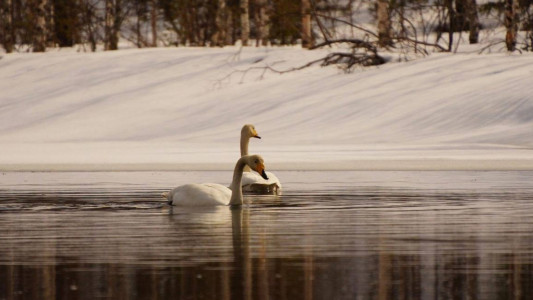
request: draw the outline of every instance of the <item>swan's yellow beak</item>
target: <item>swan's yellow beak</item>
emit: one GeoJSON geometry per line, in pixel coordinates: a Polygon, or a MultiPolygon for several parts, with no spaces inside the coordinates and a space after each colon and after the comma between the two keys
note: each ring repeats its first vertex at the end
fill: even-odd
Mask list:
{"type": "Polygon", "coordinates": [[[257,131],[253,130],[253,137],[256,138],[260,139],[262,138],[258,135],[257,131]]]}
{"type": "Polygon", "coordinates": [[[265,168],[263,163],[259,162],[256,167],[256,169],[255,171],[261,175],[265,180],[268,180],[268,177],[265,172],[265,168]]]}

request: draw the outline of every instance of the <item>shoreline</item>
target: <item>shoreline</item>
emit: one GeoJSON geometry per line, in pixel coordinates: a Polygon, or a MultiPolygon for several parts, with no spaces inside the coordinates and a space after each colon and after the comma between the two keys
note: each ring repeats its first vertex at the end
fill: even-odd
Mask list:
{"type": "MultiPolygon", "coordinates": [[[[383,159],[381,160],[356,160],[312,162],[307,161],[286,163],[280,162],[274,162],[267,165],[268,170],[275,171],[533,171],[533,159],[480,159],[476,160],[470,159],[383,159]]],[[[174,163],[41,163],[26,163],[0,164],[0,172],[122,172],[151,171],[230,171],[234,169],[232,163],[179,163],[174,163]]]]}

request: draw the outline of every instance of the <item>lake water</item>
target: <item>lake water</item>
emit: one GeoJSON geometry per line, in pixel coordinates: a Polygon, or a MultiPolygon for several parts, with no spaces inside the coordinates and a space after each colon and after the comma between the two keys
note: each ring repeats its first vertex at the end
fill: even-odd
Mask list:
{"type": "Polygon", "coordinates": [[[228,184],[231,178],[230,172],[108,172],[0,173],[0,299],[332,299],[532,299],[533,293],[533,172],[344,172],[275,172],[285,186],[283,196],[246,196],[242,209],[168,207],[159,195],[174,186],[189,182],[216,182],[228,184]]]}

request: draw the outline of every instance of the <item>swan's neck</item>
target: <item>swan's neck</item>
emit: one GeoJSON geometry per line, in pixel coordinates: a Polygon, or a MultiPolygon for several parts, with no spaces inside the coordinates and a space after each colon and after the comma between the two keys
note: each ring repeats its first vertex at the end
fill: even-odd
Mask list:
{"type": "Polygon", "coordinates": [[[238,161],[236,165],[234,170],[232,184],[231,182],[230,188],[232,192],[231,194],[231,198],[229,204],[230,205],[242,205],[243,203],[243,197],[241,183],[244,168],[246,165],[245,161],[243,157],[241,157],[238,161]]]}
{"type": "Polygon", "coordinates": [[[243,134],[241,134],[240,147],[240,149],[241,157],[247,155],[248,155],[248,149],[249,139],[250,139],[247,135],[243,134]]]}
{"type": "MultiPolygon", "coordinates": [[[[247,155],[248,155],[248,148],[250,137],[244,134],[241,134],[240,148],[241,156],[241,157],[247,155]]],[[[249,172],[252,170],[246,165],[245,164],[244,170],[245,172],[249,172]]]]}

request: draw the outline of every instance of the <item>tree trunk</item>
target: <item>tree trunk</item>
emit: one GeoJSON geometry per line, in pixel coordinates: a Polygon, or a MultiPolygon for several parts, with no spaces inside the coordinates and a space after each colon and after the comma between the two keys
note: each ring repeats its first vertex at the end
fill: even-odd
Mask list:
{"type": "Polygon", "coordinates": [[[452,51],[453,41],[455,29],[455,12],[453,6],[453,1],[451,0],[445,0],[445,4],[446,4],[448,10],[449,24],[448,33],[449,37],[448,44],[448,51],[452,51]]]}
{"type": "Polygon", "coordinates": [[[529,30],[527,37],[528,35],[529,41],[529,51],[533,51],[533,14],[531,14],[529,20],[529,30]]]}
{"type": "Polygon", "coordinates": [[[104,45],[104,50],[111,50],[111,38],[114,18],[114,9],[113,0],[106,0],[105,5],[105,23],[104,32],[105,36],[104,45]]]}
{"type": "Polygon", "coordinates": [[[301,25],[301,31],[302,47],[305,48],[309,48],[313,46],[311,32],[311,8],[310,1],[308,0],[302,0],[301,3],[301,18],[302,16],[301,25]]]}
{"type": "Polygon", "coordinates": [[[227,25],[226,34],[225,44],[228,45],[232,45],[235,43],[236,37],[236,32],[235,28],[237,27],[236,25],[236,21],[234,17],[234,15],[231,9],[227,9],[227,13],[226,24],[227,25]]]}
{"type": "Polygon", "coordinates": [[[136,19],[135,28],[136,40],[136,44],[137,48],[142,48],[143,46],[143,39],[141,29],[141,18],[138,16],[136,19]]]}
{"type": "Polygon", "coordinates": [[[105,35],[104,48],[106,50],[118,50],[118,41],[121,24],[120,14],[121,12],[121,0],[106,0],[105,28],[104,31],[105,35]]]}
{"type": "Polygon", "coordinates": [[[247,0],[240,0],[240,9],[241,17],[240,15],[241,23],[241,39],[243,47],[248,45],[250,31],[249,18],[249,1],[247,0]]]}
{"type": "Polygon", "coordinates": [[[53,26],[48,28],[54,28],[53,32],[54,32],[53,40],[61,47],[71,47],[75,44],[80,42],[80,36],[79,36],[81,29],[80,27],[84,26],[85,19],[84,10],[84,5],[81,1],[77,1],[73,4],[71,0],[53,0],[53,26]]]}
{"type": "Polygon", "coordinates": [[[466,30],[466,21],[468,2],[470,0],[454,0],[455,4],[454,11],[454,32],[458,32],[466,30]]]}
{"type": "Polygon", "coordinates": [[[506,34],[506,46],[508,51],[514,51],[516,48],[517,21],[518,11],[518,0],[505,0],[505,21],[504,23],[507,31],[506,34]]]}
{"type": "Polygon", "coordinates": [[[257,30],[257,39],[256,46],[266,46],[268,42],[269,26],[269,19],[268,8],[267,6],[268,4],[266,0],[256,0],[256,4],[257,10],[255,15],[257,30]]]}
{"type": "Polygon", "coordinates": [[[466,10],[468,20],[469,28],[469,40],[470,44],[476,44],[478,43],[479,35],[479,31],[480,27],[479,22],[479,18],[478,16],[476,0],[465,0],[467,1],[466,10]]]}
{"type": "Polygon", "coordinates": [[[0,33],[3,37],[1,42],[7,54],[13,52],[14,42],[13,18],[13,5],[12,0],[5,0],[0,7],[0,33]]]}
{"type": "Polygon", "coordinates": [[[46,6],[45,5],[46,29],[47,27],[46,33],[47,31],[46,40],[46,45],[49,47],[54,47],[56,44],[57,39],[54,30],[55,26],[56,28],[55,19],[55,8],[52,2],[54,0],[48,0],[46,6]]]}
{"type": "Polygon", "coordinates": [[[389,9],[389,0],[377,0],[377,8],[378,38],[378,42],[379,46],[383,47],[387,47],[392,45],[391,32],[391,23],[389,9]]]}
{"type": "Polygon", "coordinates": [[[216,46],[223,47],[226,43],[228,31],[228,9],[226,5],[226,0],[218,0],[217,3],[216,18],[215,22],[216,28],[215,32],[212,37],[211,42],[212,46],[216,46]]]}
{"type": "Polygon", "coordinates": [[[113,24],[113,29],[111,37],[112,37],[111,42],[111,50],[117,50],[118,48],[119,37],[122,21],[122,15],[121,17],[122,10],[122,6],[121,0],[115,0],[115,12],[114,14],[115,18],[113,24]]]}
{"type": "Polygon", "coordinates": [[[90,4],[88,0],[79,0],[78,4],[81,9],[81,14],[82,16],[80,25],[83,26],[84,35],[86,39],[81,41],[84,43],[89,42],[92,52],[96,51],[97,38],[96,35],[97,35],[95,27],[95,13],[94,9],[90,4]]]}
{"type": "Polygon", "coordinates": [[[152,38],[152,45],[153,47],[157,47],[157,19],[158,13],[157,15],[158,9],[157,0],[152,0],[151,18],[152,38]]]}
{"type": "Polygon", "coordinates": [[[134,28],[136,36],[136,46],[139,48],[143,48],[141,47],[145,46],[144,39],[142,36],[142,26],[141,21],[142,17],[141,17],[144,12],[144,5],[145,4],[140,1],[136,1],[135,3],[136,7],[136,19],[134,28]]]}
{"type": "Polygon", "coordinates": [[[33,38],[33,52],[44,52],[46,49],[47,34],[46,19],[46,12],[47,0],[37,0],[33,2],[33,9],[32,13],[35,21],[34,25],[33,38]]]}

